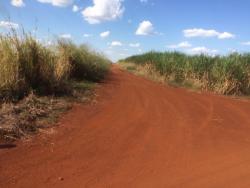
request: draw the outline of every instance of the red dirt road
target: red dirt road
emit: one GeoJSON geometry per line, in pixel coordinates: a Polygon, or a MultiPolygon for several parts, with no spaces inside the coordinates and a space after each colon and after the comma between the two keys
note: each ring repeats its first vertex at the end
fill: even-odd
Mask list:
{"type": "Polygon", "coordinates": [[[250,102],[246,101],[208,94],[201,94],[164,86],[130,74],[113,67],[107,82],[98,89],[97,105],[76,105],[71,112],[64,116],[53,134],[42,134],[34,137],[31,141],[18,143],[16,148],[8,149],[0,149],[0,188],[7,188],[11,187],[20,188],[112,188],[229,188],[250,188],[250,102]]]}

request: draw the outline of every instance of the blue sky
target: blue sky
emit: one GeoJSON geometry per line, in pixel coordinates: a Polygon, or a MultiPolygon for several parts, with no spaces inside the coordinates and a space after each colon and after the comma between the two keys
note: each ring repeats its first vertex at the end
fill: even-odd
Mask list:
{"type": "Polygon", "coordinates": [[[52,38],[57,37],[69,38],[77,43],[86,43],[98,50],[104,53],[113,60],[120,59],[130,55],[145,52],[150,50],[169,51],[173,51],[178,50],[190,54],[203,53],[212,54],[226,54],[234,51],[243,52],[250,51],[250,0],[141,0],[0,0],[0,32],[7,32],[10,27],[14,27],[18,29],[22,27],[27,31],[32,31],[38,39],[49,44],[52,38]]]}

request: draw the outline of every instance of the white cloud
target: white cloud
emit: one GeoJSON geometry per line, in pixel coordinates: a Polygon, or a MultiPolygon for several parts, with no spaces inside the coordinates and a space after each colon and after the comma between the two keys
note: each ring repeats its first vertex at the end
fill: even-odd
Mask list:
{"type": "Polygon", "coordinates": [[[213,49],[209,49],[203,46],[201,47],[196,47],[188,50],[188,53],[193,54],[201,54],[214,55],[219,52],[218,51],[218,50],[213,49]]]}
{"type": "Polygon", "coordinates": [[[122,46],[123,44],[119,41],[112,41],[110,45],[113,46],[122,46]]]}
{"type": "Polygon", "coordinates": [[[232,48],[228,48],[228,52],[231,53],[237,53],[238,52],[237,49],[232,48]]]}
{"type": "Polygon", "coordinates": [[[153,24],[149,21],[147,20],[143,21],[139,24],[138,30],[137,28],[136,32],[136,35],[151,35],[155,33],[154,30],[153,24]]]}
{"type": "Polygon", "coordinates": [[[102,38],[106,38],[110,35],[110,31],[106,31],[101,33],[100,34],[101,39],[102,38]]]}
{"type": "Polygon", "coordinates": [[[140,0],[141,3],[147,3],[149,1],[147,0],[140,0]]]}
{"type": "Polygon", "coordinates": [[[84,35],[83,33],[83,37],[88,38],[93,36],[94,35],[85,33],[84,35]]]}
{"type": "Polygon", "coordinates": [[[14,6],[19,7],[24,7],[25,6],[25,2],[24,4],[23,0],[11,0],[11,4],[14,6]]]}
{"type": "Polygon", "coordinates": [[[215,30],[211,29],[212,30],[208,30],[200,28],[192,28],[194,29],[189,29],[183,30],[184,36],[188,38],[195,37],[217,37],[219,39],[223,39],[234,38],[235,36],[235,35],[228,32],[219,32],[215,30]]]}
{"type": "Polygon", "coordinates": [[[62,34],[58,37],[65,39],[71,39],[72,38],[71,34],[62,34]]]}
{"type": "Polygon", "coordinates": [[[188,41],[185,41],[178,44],[166,46],[169,48],[173,49],[186,48],[192,47],[192,43],[191,45],[188,41]]]}
{"type": "Polygon", "coordinates": [[[235,35],[228,32],[222,32],[224,33],[219,33],[218,38],[220,39],[224,39],[235,38],[235,35]]]}
{"type": "Polygon", "coordinates": [[[135,48],[139,48],[140,47],[140,43],[130,43],[129,46],[135,48]]]}
{"type": "Polygon", "coordinates": [[[39,2],[44,3],[48,3],[53,5],[54,6],[65,7],[70,5],[73,4],[74,0],[36,0],[39,2]]]}
{"type": "Polygon", "coordinates": [[[184,35],[184,36],[189,38],[190,37],[216,37],[218,34],[218,32],[214,30],[209,30],[199,29],[193,28],[195,29],[187,29],[183,31],[184,35]]]}
{"type": "Polygon", "coordinates": [[[115,20],[121,17],[122,16],[125,9],[122,5],[123,0],[93,0],[93,6],[88,7],[82,11],[82,14],[84,18],[88,23],[93,24],[98,24],[105,21],[110,21],[115,20]]]}
{"type": "Polygon", "coordinates": [[[245,46],[250,46],[250,41],[246,41],[248,42],[242,42],[241,44],[245,46]]]}
{"type": "Polygon", "coordinates": [[[15,23],[8,21],[0,21],[0,28],[9,29],[18,29],[19,25],[16,23],[15,23]]]}
{"type": "Polygon", "coordinates": [[[76,5],[73,5],[72,10],[73,12],[77,12],[81,9],[76,5]]]}

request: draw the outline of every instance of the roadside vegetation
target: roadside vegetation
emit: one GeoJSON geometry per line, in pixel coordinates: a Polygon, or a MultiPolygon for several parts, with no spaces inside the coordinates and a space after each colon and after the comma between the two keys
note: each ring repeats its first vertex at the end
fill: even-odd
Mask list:
{"type": "Polygon", "coordinates": [[[130,57],[120,61],[120,64],[130,71],[141,74],[162,82],[166,82],[170,84],[175,85],[210,91],[220,94],[231,95],[250,95],[250,54],[242,54],[234,53],[227,56],[218,56],[212,57],[204,54],[200,55],[194,55],[192,56],[177,52],[149,52],[144,54],[130,57]]]}
{"type": "Polygon", "coordinates": [[[65,98],[72,97],[82,97],[82,93],[91,89],[94,83],[101,82],[109,70],[110,62],[107,58],[84,45],[75,45],[72,41],[59,39],[52,45],[46,45],[38,41],[32,35],[25,33],[20,35],[14,31],[8,34],[1,34],[0,37],[0,139],[10,136],[14,138],[22,136],[29,132],[34,132],[39,128],[34,122],[41,117],[48,117],[56,111],[65,111],[62,109],[68,109],[69,103],[65,98]]]}

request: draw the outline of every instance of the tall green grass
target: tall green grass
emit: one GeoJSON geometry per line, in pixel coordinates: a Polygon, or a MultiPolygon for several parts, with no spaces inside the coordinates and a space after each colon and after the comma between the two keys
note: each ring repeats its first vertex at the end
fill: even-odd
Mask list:
{"type": "Polygon", "coordinates": [[[53,45],[49,47],[37,41],[32,35],[24,33],[19,36],[15,31],[10,34],[0,34],[0,100],[17,100],[23,97],[32,91],[36,92],[38,94],[61,94],[67,92],[69,89],[69,82],[73,80],[84,80],[97,82],[104,78],[104,77],[108,71],[110,62],[107,58],[83,45],[79,46],[68,40],[59,40],[53,45]]]}
{"type": "Polygon", "coordinates": [[[177,52],[150,52],[140,55],[132,56],[121,61],[133,63],[143,66],[147,65],[151,65],[152,68],[162,76],[163,76],[169,81],[173,81],[181,84],[186,82],[199,83],[202,89],[207,90],[214,91],[217,93],[229,95],[250,95],[250,54],[242,54],[234,53],[227,56],[218,56],[212,57],[204,54],[192,56],[177,52]]]}

